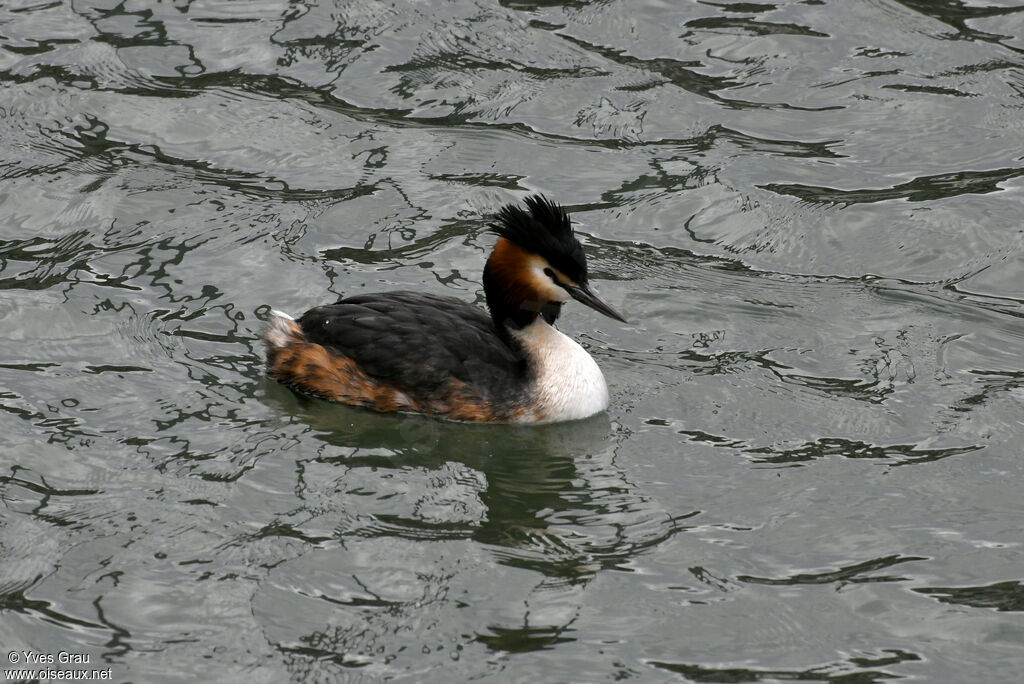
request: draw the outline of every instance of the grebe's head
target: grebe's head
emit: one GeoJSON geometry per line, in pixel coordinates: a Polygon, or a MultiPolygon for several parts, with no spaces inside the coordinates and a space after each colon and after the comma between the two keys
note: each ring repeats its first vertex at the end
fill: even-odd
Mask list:
{"type": "Polygon", "coordinates": [[[525,199],[525,208],[510,203],[501,209],[492,228],[499,238],[484,270],[484,286],[489,308],[496,322],[508,321],[517,327],[529,326],[539,315],[552,324],[560,312],[561,304],[571,297],[607,316],[625,322],[624,318],[602,300],[588,282],[586,258],[582,246],[573,231],[568,214],[562,207],[540,195],[533,195],[525,199]]]}

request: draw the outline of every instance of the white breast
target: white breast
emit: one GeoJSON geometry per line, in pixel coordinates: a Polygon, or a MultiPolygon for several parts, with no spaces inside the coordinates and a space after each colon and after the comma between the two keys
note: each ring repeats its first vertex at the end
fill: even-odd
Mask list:
{"type": "Polygon", "coordinates": [[[591,356],[577,343],[538,317],[535,322],[521,330],[512,333],[523,346],[536,373],[533,389],[535,412],[524,419],[532,422],[557,422],[584,418],[605,410],[609,403],[608,389],[601,370],[591,356]]]}

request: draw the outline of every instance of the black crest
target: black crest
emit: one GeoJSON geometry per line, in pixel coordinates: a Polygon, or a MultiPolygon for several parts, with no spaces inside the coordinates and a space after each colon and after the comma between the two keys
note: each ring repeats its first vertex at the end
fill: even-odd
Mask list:
{"type": "Polygon", "coordinates": [[[584,251],[572,228],[569,216],[563,207],[538,194],[525,198],[526,209],[516,204],[505,205],[497,214],[497,222],[491,226],[494,232],[527,251],[543,257],[553,266],[578,283],[583,285],[587,280],[587,269],[584,251]]]}

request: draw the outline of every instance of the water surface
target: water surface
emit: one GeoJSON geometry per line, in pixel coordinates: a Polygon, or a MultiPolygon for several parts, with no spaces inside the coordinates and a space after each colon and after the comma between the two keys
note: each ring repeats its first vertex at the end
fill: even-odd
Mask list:
{"type": "Polygon", "coordinates": [[[85,653],[117,681],[653,681],[1016,682],[1024,665],[1024,466],[1024,10],[1014,1],[595,2],[75,2],[4,2],[0,18],[0,642],[7,649],[85,653]],[[599,360],[613,393],[607,416],[541,428],[473,426],[374,414],[297,397],[264,378],[259,337],[270,307],[295,312],[357,292],[410,287],[479,301],[492,212],[537,191],[569,207],[589,252],[593,281],[629,325],[569,306],[560,324],[599,360]]]}

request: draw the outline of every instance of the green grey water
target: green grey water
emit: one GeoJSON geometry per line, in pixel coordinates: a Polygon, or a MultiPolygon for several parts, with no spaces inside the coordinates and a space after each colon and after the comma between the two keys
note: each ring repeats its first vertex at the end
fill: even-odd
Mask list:
{"type": "Polygon", "coordinates": [[[814,0],[755,3],[624,1],[170,2],[17,0],[0,5],[0,660],[8,673],[28,654],[82,654],[116,681],[637,681],[1018,682],[1024,663],[1024,7],[1005,0],[814,0]],[[300,398],[264,379],[259,338],[269,308],[300,312],[349,294],[401,287],[481,300],[480,271],[491,244],[489,213],[536,191],[567,205],[588,248],[593,282],[629,325],[569,304],[559,324],[599,360],[613,393],[607,416],[539,428],[464,425],[371,413],[300,398]]]}

